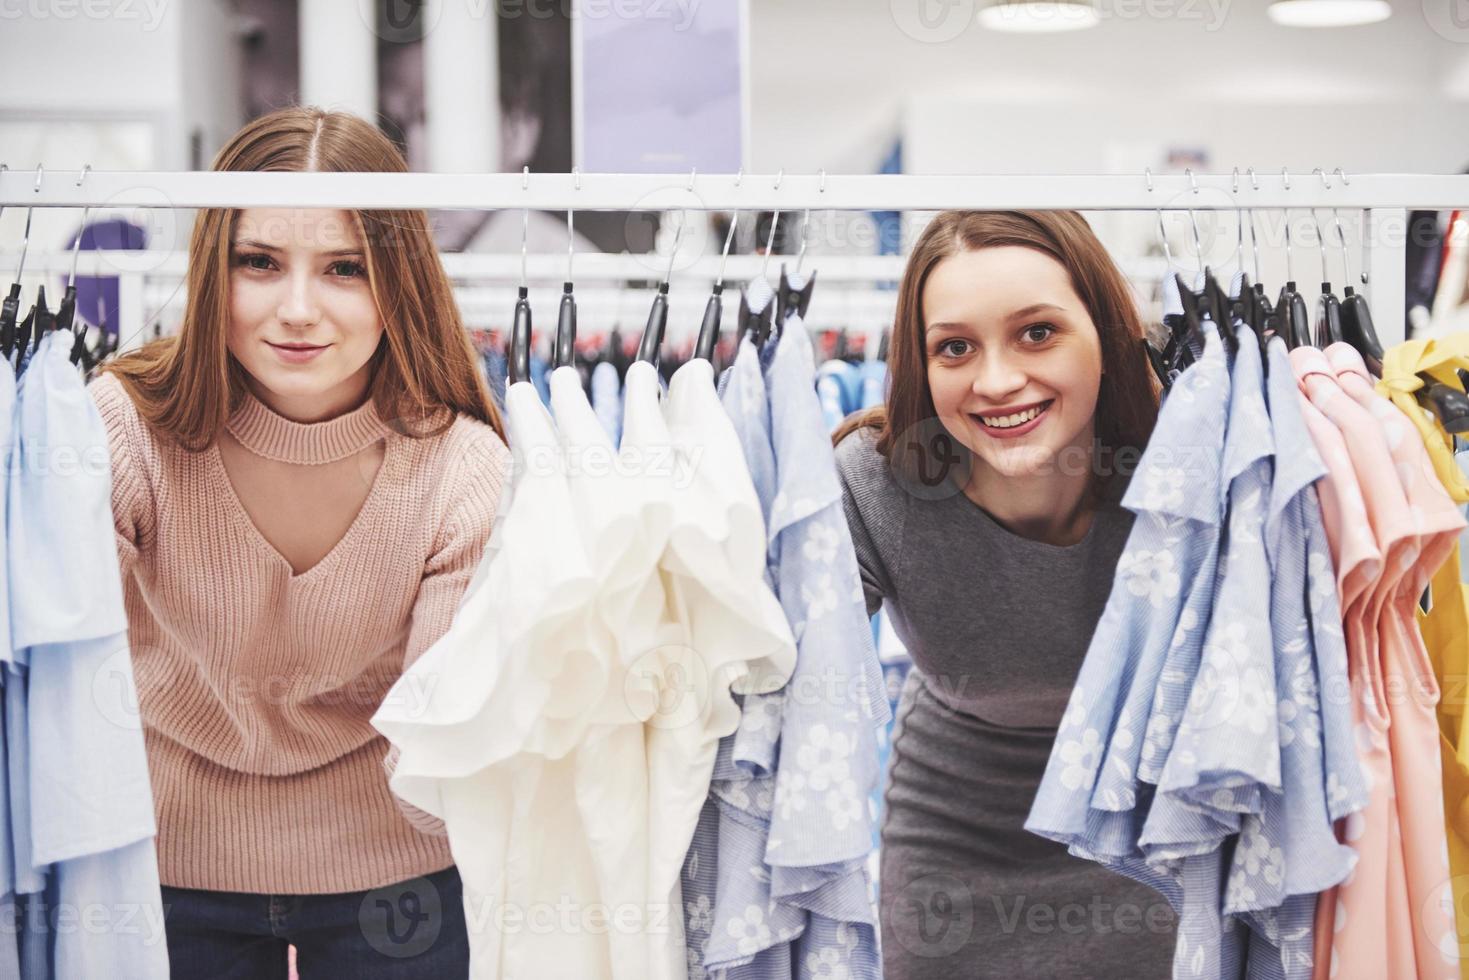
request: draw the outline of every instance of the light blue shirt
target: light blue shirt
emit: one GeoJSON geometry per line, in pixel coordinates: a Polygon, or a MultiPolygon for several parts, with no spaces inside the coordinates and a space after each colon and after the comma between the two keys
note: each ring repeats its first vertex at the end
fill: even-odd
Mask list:
{"type": "MultiPolygon", "coordinates": [[[[684,893],[690,960],[730,978],[880,977],[876,921],[867,866],[874,828],[868,798],[877,781],[876,731],[889,716],[853,549],[843,513],[832,447],[813,385],[815,368],[810,340],[799,318],[791,319],[773,347],[761,386],[757,381],[760,358],[751,344],[743,343],[721,397],[747,450],[754,483],[767,511],[772,579],[798,643],[797,667],[785,690],[746,702],[739,731],[721,744],[713,785],[685,868],[684,893]],[[768,450],[760,449],[760,433],[769,433],[768,450]]],[[[768,300],[768,287],[751,290],[752,304],[768,300]]]]}
{"type": "Polygon", "coordinates": [[[111,479],[106,429],[69,356],[69,336],[55,332],[46,337],[19,384],[7,513],[11,645],[26,681],[24,741],[10,744],[12,762],[25,753],[23,790],[11,783],[12,817],[28,812],[29,865],[45,874],[45,901],[51,909],[89,910],[107,921],[53,925],[49,939],[51,968],[58,977],[87,976],[167,977],[168,967],[155,848],[153,805],[130,656],[111,508],[111,479]]]}
{"type": "Polygon", "coordinates": [[[1231,387],[1224,347],[1212,325],[1207,324],[1203,356],[1177,377],[1122,502],[1138,515],[1117,567],[1113,588],[1081,668],[1025,828],[1066,845],[1071,854],[1101,863],[1159,890],[1179,913],[1174,976],[1232,976],[1242,962],[1233,924],[1221,920],[1219,906],[1223,869],[1215,855],[1150,864],[1138,842],[1156,791],[1149,776],[1166,764],[1170,722],[1183,712],[1187,699],[1186,665],[1196,661],[1213,606],[1225,480],[1220,470],[1231,387]]]}
{"type": "Polygon", "coordinates": [[[598,419],[607,433],[612,445],[616,446],[620,444],[622,420],[622,402],[621,383],[614,365],[606,360],[597,364],[592,373],[590,384],[590,393],[593,409],[598,419]]]}

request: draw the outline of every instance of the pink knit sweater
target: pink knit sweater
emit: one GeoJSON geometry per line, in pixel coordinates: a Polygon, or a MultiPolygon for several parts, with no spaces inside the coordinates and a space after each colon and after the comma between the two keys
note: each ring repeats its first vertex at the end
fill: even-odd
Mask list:
{"type": "Polygon", "coordinates": [[[298,575],[255,526],[234,491],[216,445],[200,453],[185,450],[144,424],[119,380],[106,374],[89,386],[109,433],[113,478],[112,498],[128,620],[158,822],[157,846],[162,883],[181,887],[286,894],[362,891],[452,865],[447,839],[414,829],[388,790],[384,765],[389,746],[368,722],[401,671],[446,631],[488,539],[510,455],[492,428],[464,416],[438,437],[415,438],[392,431],[370,403],[326,423],[296,424],[250,397],[227,425],[236,440],[255,455],[304,466],[344,459],[385,438],[382,462],[365,502],[345,535],[319,563],[298,575]]]}

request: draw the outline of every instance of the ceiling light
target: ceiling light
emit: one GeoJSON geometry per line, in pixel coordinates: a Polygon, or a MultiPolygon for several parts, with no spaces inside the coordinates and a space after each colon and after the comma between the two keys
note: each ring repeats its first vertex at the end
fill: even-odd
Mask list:
{"type": "Polygon", "coordinates": [[[1352,26],[1374,23],[1387,19],[1391,13],[1391,8],[1387,0],[1273,0],[1268,9],[1270,18],[1278,24],[1296,27],[1329,27],[1352,26]]]}
{"type": "Polygon", "coordinates": [[[996,31],[1037,33],[1066,31],[1092,27],[1100,22],[1098,11],[1090,0],[995,0],[995,2],[981,9],[978,16],[982,26],[996,31]]]}

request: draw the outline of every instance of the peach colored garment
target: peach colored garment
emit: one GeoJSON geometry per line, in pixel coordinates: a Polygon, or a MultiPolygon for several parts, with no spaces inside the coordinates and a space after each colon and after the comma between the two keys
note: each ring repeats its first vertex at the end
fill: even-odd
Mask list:
{"type": "MultiPolygon", "coordinates": [[[[1358,486],[1378,553],[1383,557],[1371,577],[1355,569],[1341,569],[1338,574],[1357,575],[1360,592],[1352,598],[1343,593],[1342,602],[1358,748],[1370,791],[1368,808],[1344,821],[1338,832],[1358,853],[1358,865],[1349,879],[1321,896],[1317,909],[1315,977],[1372,980],[1416,977],[1416,955],[1406,909],[1408,898],[1395,799],[1396,783],[1389,739],[1390,709],[1379,657],[1380,639],[1376,626],[1382,604],[1396,586],[1405,549],[1417,549],[1406,497],[1394,476],[1391,455],[1381,430],[1370,414],[1342,390],[1331,364],[1319,350],[1298,347],[1290,355],[1301,389],[1312,405],[1337,429],[1348,456],[1349,467],[1343,468],[1341,456],[1318,444],[1337,493],[1350,500],[1349,485],[1358,486]]],[[[1330,540],[1337,544],[1356,532],[1350,512],[1342,511],[1350,525],[1333,528],[1329,513],[1323,510],[1330,540]]]]}
{"type": "MultiPolygon", "coordinates": [[[[1429,613],[1414,612],[1436,674],[1444,692],[1438,708],[1450,871],[1454,882],[1469,881],[1469,718],[1465,714],[1464,680],[1469,674],[1469,586],[1460,583],[1457,545],[1432,579],[1432,603],[1429,613]]],[[[1388,350],[1383,361],[1383,378],[1375,385],[1378,392],[1388,397],[1416,429],[1434,466],[1439,483],[1456,503],[1469,502],[1469,479],[1459,470],[1452,455],[1452,440],[1435,419],[1418,404],[1414,394],[1423,384],[1420,371],[1450,385],[1461,386],[1454,368],[1469,368],[1469,332],[1438,338],[1410,341],[1388,350]]],[[[1469,896],[1460,887],[1455,895],[1458,957],[1469,956],[1469,896]]]]}
{"type": "Polygon", "coordinates": [[[1408,419],[1392,402],[1374,392],[1374,382],[1358,352],[1345,343],[1328,346],[1325,352],[1344,390],[1381,425],[1416,528],[1418,554],[1411,566],[1405,567],[1396,592],[1386,602],[1383,613],[1383,664],[1393,696],[1390,738],[1395,765],[1402,844],[1419,977],[1459,977],[1459,951],[1444,818],[1443,745],[1435,712],[1442,692],[1415,614],[1416,604],[1432,577],[1453,552],[1466,523],[1436,475],[1424,443],[1408,419]]]}

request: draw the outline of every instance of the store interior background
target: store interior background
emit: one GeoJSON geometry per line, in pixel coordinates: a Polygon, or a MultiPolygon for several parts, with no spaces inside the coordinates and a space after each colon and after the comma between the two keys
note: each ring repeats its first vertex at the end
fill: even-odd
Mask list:
{"type": "MultiPolygon", "coordinates": [[[[1462,0],[1391,0],[1391,17],[1370,25],[1308,29],[1282,26],[1268,17],[1266,0],[1099,0],[1103,20],[1094,28],[1064,33],[1016,34],[991,31],[976,21],[977,2],[953,0],[747,0],[744,43],[747,120],[742,157],[746,173],[1078,173],[1131,174],[1255,169],[1261,180],[1308,180],[1316,167],[1326,171],[1458,173],[1469,167],[1469,4],[1462,0]]],[[[571,170],[569,0],[502,0],[498,19],[491,1],[441,0],[407,5],[435,24],[436,46],[373,34],[369,0],[49,0],[0,0],[0,160],[12,169],[177,170],[206,167],[216,150],[255,111],[298,99],[371,111],[397,135],[413,130],[412,168],[452,172],[571,170]],[[360,90],[364,70],[376,74],[376,105],[333,96],[360,90]],[[330,40],[302,44],[311,22],[323,18],[337,26],[330,40]],[[425,108],[416,99],[425,86],[442,94],[425,108]],[[466,49],[459,29],[481,31],[466,49]],[[460,55],[493,50],[498,61],[460,55]]],[[[520,248],[520,212],[437,215],[436,226],[444,249],[513,252],[520,248]]],[[[666,250],[668,222],[634,222],[624,215],[578,216],[578,250],[666,250]]],[[[883,246],[869,214],[812,214],[806,259],[819,269],[821,254],[871,254],[883,246]]],[[[1159,252],[1154,214],[1090,214],[1123,267],[1159,252]]],[[[77,214],[59,210],[34,214],[31,248],[62,249],[75,233],[77,214]]],[[[1257,214],[1267,282],[1284,278],[1281,215],[1257,214]]],[[[1314,283],[1319,267],[1311,215],[1294,215],[1297,279],[1314,283]]],[[[1234,215],[1201,215],[1211,258],[1224,263],[1235,249],[1234,215]]],[[[531,251],[565,251],[565,215],[543,214],[532,224],[531,251]]],[[[0,266],[15,267],[25,214],[11,207],[0,218],[0,266]]],[[[187,213],[154,222],[149,248],[183,249],[187,241],[187,213]]],[[[720,225],[694,214],[689,248],[718,250],[720,225]]],[[[1193,238],[1185,213],[1166,221],[1174,257],[1191,255],[1193,238]]],[[[659,9],[671,17],[693,0],[620,5],[606,0],[603,11],[659,9]]],[[[1360,263],[1358,214],[1343,212],[1352,263],[1360,263]]],[[[898,248],[905,249],[925,216],[907,215],[898,248]]],[[[159,318],[171,330],[183,305],[173,301],[159,318]]],[[[1157,293],[1138,282],[1143,302],[1157,293]]]]}

